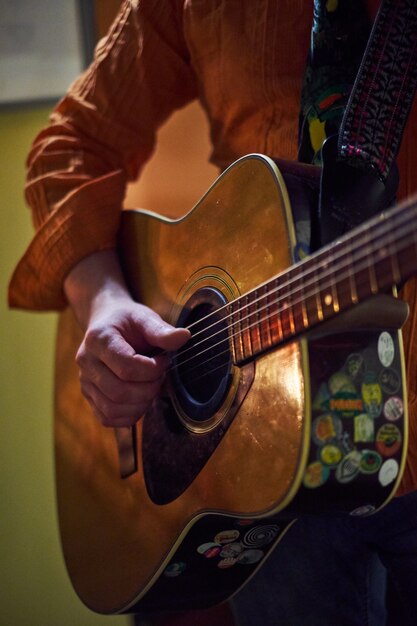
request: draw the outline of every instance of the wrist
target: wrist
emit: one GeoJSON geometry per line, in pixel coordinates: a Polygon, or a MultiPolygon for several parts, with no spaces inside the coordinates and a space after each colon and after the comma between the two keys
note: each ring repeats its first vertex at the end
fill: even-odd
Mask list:
{"type": "Polygon", "coordinates": [[[124,300],[131,302],[132,300],[124,279],[117,254],[115,250],[106,250],[96,252],[81,260],[70,272],[64,282],[64,289],[69,303],[82,327],[86,328],[91,318],[101,310],[124,300]]]}

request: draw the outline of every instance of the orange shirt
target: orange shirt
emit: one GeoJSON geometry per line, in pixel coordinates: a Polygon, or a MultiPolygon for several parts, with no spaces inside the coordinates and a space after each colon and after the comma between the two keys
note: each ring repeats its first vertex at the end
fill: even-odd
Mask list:
{"type": "MultiPolygon", "coordinates": [[[[114,246],[127,181],[135,179],[154,149],[156,131],[171,113],[196,98],[200,99],[208,117],[213,148],[211,159],[221,169],[248,152],[260,152],[276,157],[295,159],[296,155],[301,79],[309,46],[313,0],[242,0],[238,3],[224,0],[132,0],[125,2],[107,38],[99,43],[94,63],[74,84],[52,114],[50,125],[36,138],[28,158],[27,200],[32,210],[37,233],[15,271],[10,287],[10,302],[12,306],[34,309],[60,309],[66,305],[62,287],[65,276],[80,259],[95,251],[114,246]]],[[[411,358],[417,324],[417,283],[411,280],[403,291],[412,307],[412,314],[405,329],[410,404],[411,444],[403,485],[408,490],[417,485],[417,364],[411,358]]],[[[417,161],[417,106],[413,108],[403,142],[399,162],[401,173],[401,196],[408,195],[417,188],[417,176],[413,170],[417,161]]],[[[378,0],[367,2],[373,14],[378,0]]]]}

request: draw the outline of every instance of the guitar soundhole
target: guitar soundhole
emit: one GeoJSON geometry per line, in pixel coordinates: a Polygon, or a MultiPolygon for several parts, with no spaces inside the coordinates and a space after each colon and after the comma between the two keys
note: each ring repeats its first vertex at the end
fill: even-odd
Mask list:
{"type": "Polygon", "coordinates": [[[179,318],[177,325],[191,328],[192,336],[189,342],[174,355],[173,362],[172,378],[175,396],[182,413],[193,422],[201,423],[209,420],[220,407],[226,395],[230,385],[232,362],[228,336],[227,315],[224,305],[228,303],[222,293],[215,289],[206,287],[199,290],[187,301],[179,318]]]}

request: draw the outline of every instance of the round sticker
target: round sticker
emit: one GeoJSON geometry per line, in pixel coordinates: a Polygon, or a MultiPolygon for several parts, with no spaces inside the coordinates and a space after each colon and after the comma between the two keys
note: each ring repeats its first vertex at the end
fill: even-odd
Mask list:
{"type": "Polygon", "coordinates": [[[362,456],[357,450],[353,450],[346,455],[336,469],[336,479],[341,483],[347,483],[353,480],[358,474],[360,469],[360,465],[362,456]]]}
{"type": "Polygon", "coordinates": [[[350,378],[354,380],[362,376],[365,368],[365,365],[363,357],[360,353],[354,353],[349,355],[347,359],[345,364],[345,368],[346,372],[350,378]]]}
{"type": "Polygon", "coordinates": [[[384,368],[379,375],[379,382],[383,391],[387,394],[390,395],[397,393],[400,388],[401,382],[400,374],[392,368],[384,368]]]}
{"type": "Polygon", "coordinates": [[[360,464],[360,471],[365,474],[372,474],[377,472],[381,466],[382,460],[381,456],[376,452],[372,450],[362,450],[362,456],[360,464]]]}
{"type": "Polygon", "coordinates": [[[208,558],[210,558],[216,555],[217,554],[219,554],[222,548],[218,543],[210,542],[206,542],[208,543],[201,544],[197,549],[198,554],[202,554],[208,558]]]}
{"type": "Polygon", "coordinates": [[[337,372],[331,376],[328,382],[328,386],[331,394],[336,395],[342,393],[350,393],[355,394],[356,390],[354,385],[349,377],[345,373],[341,372],[337,372]]]}
{"type": "Polygon", "coordinates": [[[214,537],[214,541],[218,544],[223,544],[230,543],[236,541],[239,537],[240,533],[237,529],[234,529],[230,530],[225,530],[220,532],[214,537]]]}
{"type": "Polygon", "coordinates": [[[176,562],[174,563],[170,563],[164,571],[164,575],[167,577],[171,578],[176,577],[182,574],[186,568],[186,564],[183,562],[176,562]]]}
{"type": "Polygon", "coordinates": [[[388,368],[392,363],[394,359],[394,342],[391,336],[388,332],[382,332],[378,339],[378,356],[381,363],[384,367],[388,368]]]}
{"type": "Polygon", "coordinates": [[[243,545],[247,547],[260,547],[272,542],[277,536],[279,531],[279,527],[275,525],[262,525],[254,528],[248,531],[245,535],[243,539],[243,545]]]}
{"type": "Polygon", "coordinates": [[[391,423],[383,424],[378,431],[376,437],[376,447],[379,453],[385,456],[392,456],[397,453],[401,446],[402,437],[399,428],[391,423]]]}
{"type": "Polygon", "coordinates": [[[368,414],[362,413],[354,418],[354,442],[370,442],[374,441],[375,431],[375,422],[368,414]]]}
{"type": "Polygon", "coordinates": [[[249,549],[251,550],[246,550],[240,554],[237,558],[237,563],[245,565],[254,564],[258,562],[263,558],[264,552],[260,550],[254,549],[249,549]]]}
{"type": "Polygon", "coordinates": [[[357,508],[350,512],[350,515],[355,516],[365,516],[369,515],[375,511],[376,509],[377,508],[373,505],[369,504],[367,505],[363,505],[357,508]]]}
{"type": "Polygon", "coordinates": [[[340,447],[334,444],[325,444],[319,451],[319,459],[327,466],[336,466],[341,460],[343,455],[340,447]]]}
{"type": "Polygon", "coordinates": [[[318,417],[313,421],[312,428],[312,436],[315,443],[319,445],[334,439],[341,435],[342,429],[342,423],[340,419],[329,414],[325,414],[318,417]]]}
{"type": "Polygon", "coordinates": [[[368,415],[372,418],[376,418],[381,415],[382,407],[382,391],[375,374],[372,372],[367,372],[363,381],[361,389],[365,409],[368,415]]]}
{"type": "Polygon", "coordinates": [[[402,416],[404,411],[404,407],[402,399],[398,397],[394,396],[386,401],[384,406],[383,413],[387,420],[394,421],[398,420],[402,416]]]}
{"type": "Polygon", "coordinates": [[[241,543],[230,543],[224,545],[220,553],[220,557],[225,558],[230,558],[235,557],[243,551],[243,547],[241,543]]]}
{"type": "Polygon", "coordinates": [[[389,459],[384,462],[379,472],[378,477],[379,481],[382,486],[386,486],[393,482],[397,477],[399,470],[399,465],[395,459],[389,459]]]}
{"type": "Polygon", "coordinates": [[[307,466],[303,480],[303,483],[306,488],[315,488],[319,487],[325,483],[328,478],[330,474],[330,469],[318,461],[315,461],[307,466]]]}
{"type": "Polygon", "coordinates": [[[228,557],[223,559],[218,562],[217,567],[221,569],[226,569],[231,567],[236,564],[237,560],[237,559],[232,557],[228,557]]]}

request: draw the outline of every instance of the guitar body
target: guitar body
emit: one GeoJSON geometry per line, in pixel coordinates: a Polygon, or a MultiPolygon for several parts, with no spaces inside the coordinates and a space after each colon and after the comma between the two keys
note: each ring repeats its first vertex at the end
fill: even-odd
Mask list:
{"type": "MultiPolygon", "coordinates": [[[[406,436],[404,410],[391,421],[375,408],[372,420],[367,412],[393,398],[404,407],[400,337],[395,330],[385,338],[395,355],[388,365],[381,362],[381,330],[335,334],[337,350],[330,349],[328,336],[290,341],[250,362],[235,365],[238,346],[232,340],[229,355],[213,373],[200,373],[198,385],[171,374],[163,393],[149,413],[136,426],[138,471],[121,480],[115,432],[100,425],[80,394],[74,357],[82,336],[69,310],[61,316],[57,346],[57,383],[55,436],[58,512],[64,556],[72,583],[83,602],[97,612],[110,613],[146,610],[201,608],[223,601],[243,585],[285,533],[298,512],[306,510],[377,508],[389,498],[400,478],[406,436]],[[377,472],[389,459],[392,475],[382,480],[377,472]],[[387,422],[377,451],[377,431],[387,422]],[[395,441],[389,453],[381,447],[391,438],[395,441]]],[[[133,296],[173,323],[192,322],[259,286],[292,265],[295,238],[287,187],[274,162],[257,155],[243,158],[226,171],[191,212],[176,222],[145,212],[125,211],[121,231],[121,255],[133,296]]]]}

